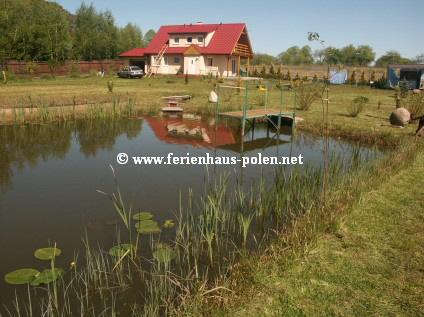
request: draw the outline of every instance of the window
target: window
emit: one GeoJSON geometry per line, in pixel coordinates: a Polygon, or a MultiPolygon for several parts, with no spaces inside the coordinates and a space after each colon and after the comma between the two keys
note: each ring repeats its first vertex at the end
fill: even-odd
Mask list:
{"type": "Polygon", "coordinates": [[[411,81],[415,81],[418,79],[419,75],[419,71],[417,70],[405,70],[401,69],[400,74],[400,79],[403,80],[411,81]]]}
{"type": "Polygon", "coordinates": [[[198,37],[198,43],[203,43],[204,39],[204,37],[200,36],[202,37],[198,37]]]}
{"type": "Polygon", "coordinates": [[[180,64],[180,58],[179,57],[175,57],[174,60],[174,64],[180,64]]]}
{"type": "Polygon", "coordinates": [[[187,37],[187,41],[188,43],[192,43],[192,37],[187,37]]]}
{"type": "Polygon", "coordinates": [[[174,43],[177,44],[179,43],[179,37],[175,37],[174,39],[174,43]]]}
{"type": "Polygon", "coordinates": [[[213,66],[213,58],[208,58],[207,61],[207,66],[213,66]]]}
{"type": "Polygon", "coordinates": [[[163,57],[164,65],[164,66],[168,66],[168,57],[163,57]]]}

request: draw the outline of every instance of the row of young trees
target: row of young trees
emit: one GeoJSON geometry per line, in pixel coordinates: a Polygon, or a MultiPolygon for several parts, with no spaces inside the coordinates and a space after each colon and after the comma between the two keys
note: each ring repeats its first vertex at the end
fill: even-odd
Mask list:
{"type": "Polygon", "coordinates": [[[151,29],[143,36],[141,29],[133,23],[129,23],[123,28],[117,27],[111,11],[97,11],[92,4],[87,6],[84,2],[74,14],[68,12],[56,3],[43,0],[0,0],[0,60],[48,61],[52,63],[63,61],[69,59],[83,59],[87,60],[116,58],[120,53],[136,47],[145,47],[151,40],[156,33],[151,29]]]}
{"type": "Polygon", "coordinates": [[[402,57],[400,53],[396,51],[389,51],[382,56],[375,60],[376,55],[371,46],[365,45],[360,45],[356,47],[351,44],[340,49],[330,46],[324,49],[316,50],[313,54],[310,46],[306,45],[302,47],[294,46],[281,53],[277,57],[266,54],[256,53],[252,63],[253,65],[270,64],[298,65],[323,64],[337,65],[342,64],[346,66],[367,66],[374,62],[376,66],[384,67],[388,64],[405,63],[424,63],[424,54],[419,55],[414,59],[409,59],[402,57]]]}

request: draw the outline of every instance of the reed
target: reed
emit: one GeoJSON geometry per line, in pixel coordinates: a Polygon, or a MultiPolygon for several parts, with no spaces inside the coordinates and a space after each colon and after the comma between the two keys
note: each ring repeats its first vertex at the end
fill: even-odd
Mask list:
{"type": "MultiPolygon", "coordinates": [[[[203,302],[207,298],[214,298],[223,292],[228,292],[224,282],[234,271],[238,263],[255,253],[282,232],[288,237],[287,245],[298,245],[311,238],[322,223],[329,223],[335,214],[321,214],[323,177],[322,168],[311,168],[306,165],[301,168],[286,169],[278,167],[275,171],[273,179],[266,179],[263,175],[259,181],[248,185],[238,180],[230,186],[231,174],[211,175],[208,170],[205,177],[205,190],[198,201],[189,190],[186,204],[180,204],[172,239],[165,242],[175,255],[175,259],[163,262],[150,256],[161,242],[161,235],[155,238],[151,234],[149,248],[141,253],[135,251],[128,257],[122,257],[119,263],[100,247],[92,248],[87,234],[84,239],[85,251],[78,261],[78,270],[73,271],[70,278],[60,282],[60,295],[46,296],[39,309],[44,316],[73,316],[87,313],[96,316],[113,316],[119,313],[131,316],[176,316],[189,309],[189,301],[203,302]],[[306,229],[299,225],[305,221],[309,224],[306,229]],[[62,305],[55,305],[58,300],[62,305]]],[[[364,176],[363,172],[369,173],[367,162],[380,161],[366,155],[358,148],[343,155],[331,155],[328,164],[328,197],[332,203],[343,188],[352,187],[352,181],[357,175],[364,176]]],[[[132,204],[124,200],[113,168],[112,171],[117,189],[115,194],[108,195],[125,228],[125,241],[139,245],[138,236],[131,229],[132,204]]],[[[14,316],[37,316],[33,309],[25,315],[16,301],[14,316]]],[[[121,244],[120,231],[116,232],[116,243],[121,244]]],[[[355,193],[361,188],[354,188],[355,193]]]]}

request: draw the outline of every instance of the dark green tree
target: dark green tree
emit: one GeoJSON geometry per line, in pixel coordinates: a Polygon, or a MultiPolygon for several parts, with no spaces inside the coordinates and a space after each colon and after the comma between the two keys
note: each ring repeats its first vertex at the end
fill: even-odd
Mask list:
{"type": "Polygon", "coordinates": [[[118,32],[118,52],[119,54],[135,48],[145,47],[145,44],[141,29],[136,25],[129,22],[124,28],[120,28],[118,32]]]}
{"type": "Polygon", "coordinates": [[[147,31],[144,37],[144,42],[147,47],[156,34],[156,32],[152,29],[151,29],[147,31]]]}

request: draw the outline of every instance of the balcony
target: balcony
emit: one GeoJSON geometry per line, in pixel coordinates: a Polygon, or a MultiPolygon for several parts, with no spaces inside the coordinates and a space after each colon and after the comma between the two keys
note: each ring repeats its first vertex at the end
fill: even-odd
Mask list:
{"type": "Polygon", "coordinates": [[[252,55],[252,53],[251,53],[248,45],[237,43],[233,51],[233,55],[237,55],[245,57],[251,57],[252,55]]]}

